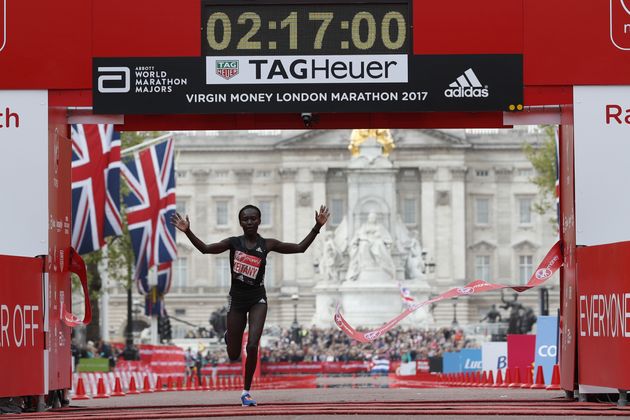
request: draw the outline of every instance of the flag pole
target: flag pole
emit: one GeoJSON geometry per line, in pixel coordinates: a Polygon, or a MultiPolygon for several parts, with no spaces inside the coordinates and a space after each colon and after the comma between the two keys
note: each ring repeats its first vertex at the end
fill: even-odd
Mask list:
{"type": "Polygon", "coordinates": [[[148,139],[137,145],[129,147],[125,149],[121,150],[121,156],[124,156],[148,147],[154,144],[164,141],[173,136],[173,132],[169,132],[169,133],[159,137],[152,139],[148,139]]]}

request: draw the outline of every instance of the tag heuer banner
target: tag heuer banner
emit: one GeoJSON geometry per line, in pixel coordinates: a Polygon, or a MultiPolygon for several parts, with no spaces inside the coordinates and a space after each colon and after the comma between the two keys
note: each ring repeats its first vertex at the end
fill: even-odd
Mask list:
{"type": "Polygon", "coordinates": [[[155,58],[94,58],[93,76],[94,112],[99,113],[149,114],[186,114],[314,112],[400,112],[423,111],[503,111],[519,109],[523,101],[522,55],[435,55],[411,56],[404,54],[371,54],[365,55],[241,56],[226,56],[155,58]]]}

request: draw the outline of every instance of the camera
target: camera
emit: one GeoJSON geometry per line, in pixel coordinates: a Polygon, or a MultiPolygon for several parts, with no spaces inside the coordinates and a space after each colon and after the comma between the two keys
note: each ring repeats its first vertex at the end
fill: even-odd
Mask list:
{"type": "Polygon", "coordinates": [[[301,117],[304,124],[305,128],[310,128],[312,125],[314,121],[313,114],[311,113],[301,113],[301,117]]]}

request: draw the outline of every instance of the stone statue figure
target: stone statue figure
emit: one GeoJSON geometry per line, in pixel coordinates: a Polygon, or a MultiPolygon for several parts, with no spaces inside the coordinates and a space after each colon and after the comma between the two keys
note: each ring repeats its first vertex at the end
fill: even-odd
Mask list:
{"type": "Polygon", "coordinates": [[[418,239],[418,232],[414,230],[411,235],[411,237],[406,247],[407,254],[405,258],[405,279],[413,280],[422,278],[425,271],[425,264],[422,252],[422,248],[418,239]]]}
{"type": "Polygon", "coordinates": [[[536,322],[537,318],[532,308],[526,307],[517,301],[519,295],[515,292],[511,301],[506,300],[502,292],[501,299],[504,304],[500,308],[509,309],[510,311],[508,322],[508,334],[525,334],[529,333],[536,322]]]}
{"type": "Polygon", "coordinates": [[[492,304],[491,308],[486,314],[480,321],[481,323],[487,320],[490,324],[491,323],[501,322],[502,320],[501,314],[498,309],[497,310],[496,304],[492,304]]]}
{"type": "Polygon", "coordinates": [[[350,259],[346,278],[353,281],[357,280],[362,270],[369,269],[379,268],[386,272],[392,280],[395,278],[395,269],[390,250],[392,245],[392,240],[391,236],[384,226],[377,222],[377,217],[375,213],[370,213],[366,221],[358,230],[351,241],[349,249],[349,255],[350,259]]]}
{"type": "Polygon", "coordinates": [[[508,326],[508,334],[521,334],[520,320],[521,322],[521,314],[524,309],[523,305],[517,301],[518,297],[517,293],[513,293],[513,299],[510,301],[505,299],[502,289],[501,297],[501,301],[505,304],[500,307],[509,311],[508,326]]]}
{"type": "Polygon", "coordinates": [[[338,262],[340,257],[340,253],[337,248],[332,232],[326,230],[323,244],[322,255],[319,264],[320,273],[324,282],[329,283],[336,283],[338,280],[338,262]]]}
{"type": "Polygon", "coordinates": [[[223,307],[214,311],[211,315],[208,322],[212,325],[213,329],[218,337],[223,337],[223,335],[227,329],[227,313],[228,311],[227,306],[223,306],[223,307]]]}

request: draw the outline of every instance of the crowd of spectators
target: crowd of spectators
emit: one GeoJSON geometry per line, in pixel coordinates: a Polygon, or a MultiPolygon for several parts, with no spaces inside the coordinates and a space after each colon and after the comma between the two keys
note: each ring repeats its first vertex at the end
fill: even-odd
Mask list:
{"type": "Polygon", "coordinates": [[[100,339],[95,343],[89,339],[84,347],[78,346],[73,336],[71,344],[71,351],[75,368],[81,358],[104,358],[109,360],[110,367],[114,367],[119,353],[119,351],[101,339],[100,339]]]}
{"type": "Polygon", "coordinates": [[[412,329],[400,327],[392,329],[371,343],[360,343],[350,338],[337,328],[324,329],[314,328],[302,330],[297,334],[290,330],[282,330],[279,339],[269,346],[262,349],[261,360],[273,362],[329,361],[327,362],[364,361],[371,360],[376,357],[387,359],[391,361],[412,361],[440,355],[446,351],[456,351],[468,347],[477,347],[476,343],[466,339],[462,331],[448,328],[436,329],[412,329]]]}
{"type": "MultiPolygon", "coordinates": [[[[463,330],[450,328],[424,329],[397,327],[389,331],[371,343],[361,343],[352,339],[337,328],[318,328],[313,326],[309,329],[299,329],[272,327],[266,329],[261,343],[260,354],[262,362],[328,362],[371,361],[375,358],[406,362],[440,356],[445,352],[459,351],[464,348],[474,348],[480,345],[474,340],[466,337],[463,330]]],[[[187,374],[199,372],[203,366],[229,363],[224,346],[221,343],[204,349],[195,349],[187,348],[185,353],[187,374]]],[[[72,346],[75,363],[81,358],[103,357],[110,360],[110,367],[114,366],[121,350],[100,340],[96,343],[89,341],[85,347],[72,346]]]]}
{"type": "MultiPolygon", "coordinates": [[[[441,356],[443,352],[459,351],[463,348],[474,348],[480,346],[476,341],[466,338],[462,329],[441,328],[437,329],[414,329],[399,327],[392,329],[371,343],[361,343],[352,339],[336,328],[321,329],[315,327],[299,330],[272,328],[265,331],[260,352],[262,362],[327,362],[368,361],[377,357],[395,361],[407,362],[441,356]]],[[[224,348],[206,352],[204,364],[228,363],[224,348]]]]}

